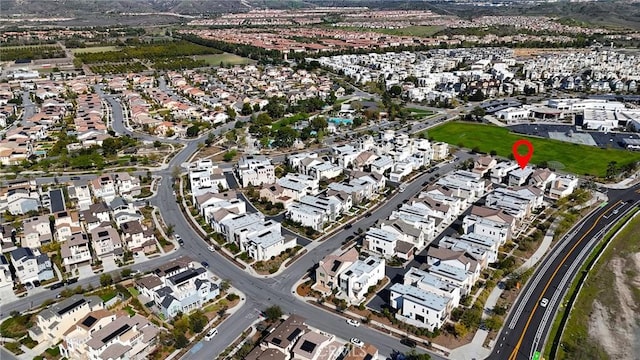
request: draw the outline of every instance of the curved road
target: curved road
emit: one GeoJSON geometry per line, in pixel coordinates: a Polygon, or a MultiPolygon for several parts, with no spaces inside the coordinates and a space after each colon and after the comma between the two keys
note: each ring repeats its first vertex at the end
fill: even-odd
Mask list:
{"type": "Polygon", "coordinates": [[[610,228],[627,213],[640,204],[640,184],[628,189],[608,191],[609,200],[607,204],[601,207],[579,222],[551,251],[543,260],[524,288],[512,308],[489,359],[526,360],[532,359],[536,351],[542,353],[555,315],[567,290],[585,260],[610,228]],[[540,305],[544,297],[549,303],[545,306],[540,305]]]}
{"type": "MultiPolygon", "coordinates": [[[[174,225],[174,230],[185,240],[185,244],[170,255],[153,259],[143,263],[131,266],[132,269],[147,271],[179,256],[187,255],[198,261],[207,261],[210,265],[211,271],[221,278],[230,280],[234,287],[246,294],[246,302],[244,306],[218,327],[220,333],[212,341],[203,342],[203,346],[195,353],[189,353],[184,357],[194,359],[213,358],[219,354],[258,318],[260,311],[272,304],[279,305],[285,312],[305,316],[308,324],[346,339],[357,337],[378,347],[382,356],[390,355],[394,350],[405,351],[409,350],[396,339],[363,326],[357,328],[347,325],[344,318],[301,301],[293,295],[293,285],[324,256],[339,248],[350,232],[342,231],[321,243],[278,276],[269,278],[257,278],[242,270],[217,253],[208,252],[206,243],[190,225],[181,212],[173,194],[171,175],[171,169],[186,162],[196,151],[201,138],[186,142],[186,146],[171,160],[167,168],[153,173],[164,178],[160,185],[156,196],[150,199],[150,203],[158,207],[166,222],[174,225]]],[[[433,174],[423,174],[408,185],[405,192],[397,194],[372,213],[370,217],[363,218],[353,224],[353,229],[370,227],[379,219],[387,218],[396,207],[421,189],[422,185],[433,174]]],[[[7,314],[12,311],[25,311],[47,300],[55,297],[62,289],[58,289],[35,294],[25,299],[2,305],[2,313],[7,314]]],[[[157,140],[166,141],[146,135],[132,133],[123,126],[122,107],[111,95],[104,94],[113,111],[113,127],[116,132],[127,134],[149,141],[157,140]]],[[[452,170],[457,163],[471,156],[462,153],[455,162],[442,166],[436,173],[442,174],[452,170]]],[[[99,276],[79,280],[74,286],[91,284],[95,287],[99,285],[99,276]]],[[[214,134],[218,135],[232,128],[235,123],[228,123],[214,130],[214,134]]],[[[432,353],[433,360],[444,359],[432,353]]],[[[64,181],[69,176],[61,176],[57,179],[64,181]]],[[[83,179],[91,176],[83,175],[83,179]]]]}

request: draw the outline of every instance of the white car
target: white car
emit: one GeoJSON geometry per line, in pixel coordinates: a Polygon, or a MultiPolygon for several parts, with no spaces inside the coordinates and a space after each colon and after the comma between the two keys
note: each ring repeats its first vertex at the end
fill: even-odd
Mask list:
{"type": "Polygon", "coordinates": [[[360,326],[360,322],[356,320],[352,319],[349,319],[345,321],[350,325],[355,326],[353,327],[358,327],[360,326]]]}
{"type": "Polygon", "coordinates": [[[545,308],[548,304],[549,300],[546,298],[542,298],[540,302],[540,306],[543,308],[545,308]]]}
{"type": "Polygon", "coordinates": [[[350,341],[354,346],[358,347],[362,347],[364,344],[360,339],[353,337],[355,338],[351,338],[350,341]]]}
{"type": "Polygon", "coordinates": [[[208,248],[209,251],[214,252],[215,250],[215,248],[211,245],[209,245],[208,248]]]}
{"type": "Polygon", "coordinates": [[[205,341],[209,341],[218,334],[218,332],[217,328],[213,328],[205,335],[204,339],[205,341]]]}

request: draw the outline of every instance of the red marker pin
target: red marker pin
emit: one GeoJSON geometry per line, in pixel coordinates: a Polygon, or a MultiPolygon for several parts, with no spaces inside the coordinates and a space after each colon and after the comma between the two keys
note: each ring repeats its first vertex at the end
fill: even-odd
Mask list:
{"type": "Polygon", "coordinates": [[[514,157],[518,163],[522,170],[525,168],[530,160],[533,154],[533,146],[530,141],[524,139],[520,139],[513,144],[512,150],[514,157]],[[528,148],[528,152],[526,154],[522,155],[518,152],[518,148],[521,146],[525,146],[528,148]]]}

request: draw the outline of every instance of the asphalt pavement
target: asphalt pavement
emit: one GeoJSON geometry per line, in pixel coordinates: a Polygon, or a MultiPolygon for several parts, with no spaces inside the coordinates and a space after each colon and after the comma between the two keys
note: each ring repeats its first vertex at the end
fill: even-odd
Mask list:
{"type": "Polygon", "coordinates": [[[607,203],[579,222],[551,251],[543,260],[523,289],[511,310],[504,327],[498,336],[494,349],[489,359],[530,360],[536,351],[542,353],[555,315],[561,305],[562,300],[573,279],[588,256],[609,229],[620,219],[640,203],[640,196],[637,192],[640,184],[629,189],[621,190],[609,190],[608,195],[609,199],[607,203]]]}

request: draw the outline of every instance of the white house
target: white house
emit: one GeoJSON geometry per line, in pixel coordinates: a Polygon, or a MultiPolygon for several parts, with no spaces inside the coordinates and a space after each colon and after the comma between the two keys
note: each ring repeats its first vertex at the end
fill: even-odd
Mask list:
{"type": "Polygon", "coordinates": [[[374,286],[385,277],[385,260],[374,256],[370,256],[366,259],[357,261],[347,268],[344,272],[339,275],[339,285],[340,291],[337,296],[344,299],[351,304],[358,304],[365,300],[365,296],[368,291],[369,287],[374,286]]]}
{"type": "Polygon", "coordinates": [[[23,284],[31,283],[36,280],[42,282],[54,278],[54,273],[50,259],[46,254],[41,254],[38,249],[33,249],[20,247],[10,253],[11,260],[15,269],[15,274],[18,280],[23,284]]]}
{"type": "Polygon", "coordinates": [[[552,182],[549,191],[549,196],[553,199],[559,199],[566,196],[570,195],[574,192],[578,185],[578,178],[568,175],[559,177],[552,182]]]}
{"type": "Polygon", "coordinates": [[[63,338],[63,334],[73,326],[78,321],[84,317],[89,313],[104,308],[102,300],[97,296],[91,296],[75,295],[58,303],[56,303],[38,313],[35,318],[35,323],[33,327],[28,330],[30,337],[40,343],[48,341],[55,344],[63,338]]]}
{"type": "Polygon", "coordinates": [[[441,327],[448,318],[450,312],[453,308],[452,301],[450,297],[440,295],[433,292],[409,285],[395,283],[389,288],[390,296],[390,306],[398,310],[396,314],[397,319],[411,325],[426,328],[430,331],[441,327]]]}
{"type": "Polygon", "coordinates": [[[61,245],[61,256],[65,267],[67,271],[71,271],[84,263],[88,263],[91,261],[92,257],[89,245],[89,240],[87,234],[82,233],[72,235],[72,237],[61,245]]]}

